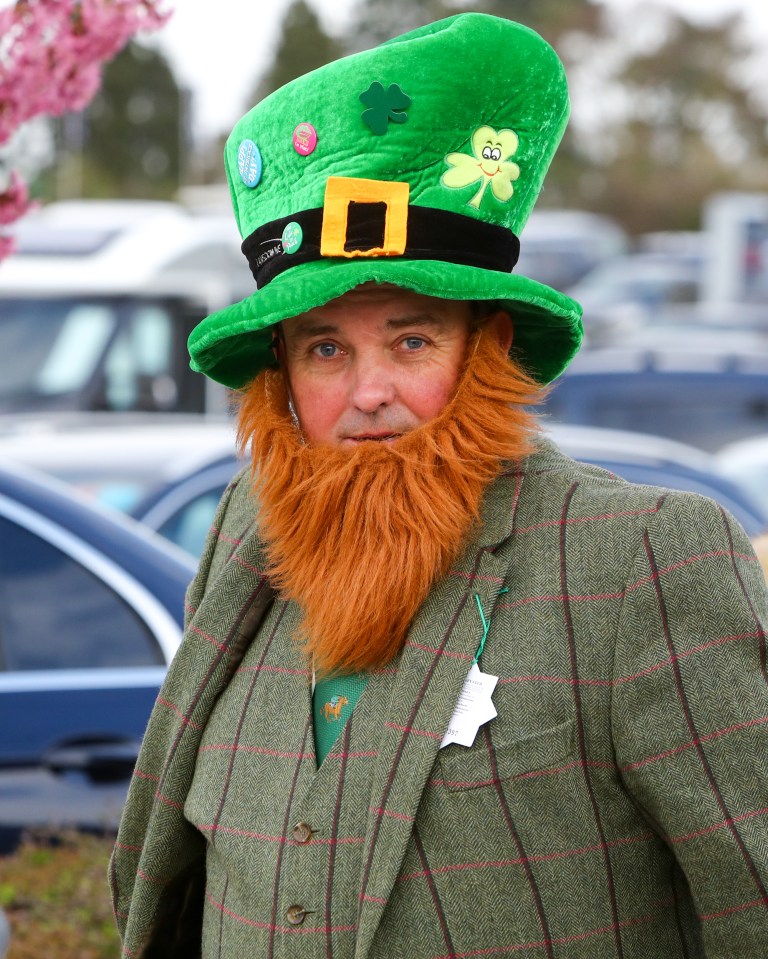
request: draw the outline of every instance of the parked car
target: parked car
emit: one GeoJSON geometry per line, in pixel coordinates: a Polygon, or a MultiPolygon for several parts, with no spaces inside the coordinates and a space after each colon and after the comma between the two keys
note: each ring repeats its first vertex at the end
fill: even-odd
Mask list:
{"type": "Polygon", "coordinates": [[[53,414],[24,414],[0,416],[0,456],[35,467],[75,486],[91,498],[129,513],[150,491],[194,471],[200,466],[235,449],[235,427],[227,415],[68,412],[53,414]]]}
{"type": "MultiPolygon", "coordinates": [[[[545,431],[563,451],[574,458],[602,467],[630,481],[696,492],[715,499],[732,512],[752,537],[768,530],[768,506],[762,506],[736,481],[720,473],[713,457],[693,447],[663,438],[624,431],[549,423],[545,431]]],[[[133,509],[132,514],[194,555],[199,556],[217,505],[227,485],[244,464],[240,458],[230,454],[215,458],[186,475],[164,484],[133,509]]]]}
{"type": "Polygon", "coordinates": [[[536,208],[524,228],[521,238],[520,256],[516,268],[517,272],[559,289],[564,289],[574,284],[598,266],[625,252],[628,244],[627,236],[614,219],[582,210],[536,208]]]}
{"type": "MultiPolygon", "coordinates": [[[[199,556],[217,504],[230,480],[245,463],[236,452],[234,422],[227,418],[175,414],[167,416],[101,413],[32,417],[0,418],[0,457],[7,455],[61,478],[102,502],[122,510],[195,556],[199,556]]],[[[715,460],[698,449],[653,436],[632,432],[583,427],[549,422],[554,438],[570,455],[603,466],[634,481],[710,492],[716,490],[734,503],[751,499],[736,484],[720,475],[715,460]]]]}
{"type": "Polygon", "coordinates": [[[752,496],[768,510],[768,433],[727,444],[716,452],[715,459],[718,467],[721,472],[748,489],[752,496]]]}
{"type": "Polygon", "coordinates": [[[134,517],[198,557],[215,508],[235,466],[241,465],[236,455],[235,424],[229,416],[201,414],[174,414],[63,412],[41,415],[0,416],[0,456],[32,466],[70,484],[89,497],[134,517]]]}
{"type": "Polygon", "coordinates": [[[670,336],[673,330],[684,336],[689,347],[698,348],[699,337],[712,338],[713,332],[719,332],[720,346],[736,333],[740,337],[744,335],[749,336],[751,331],[763,334],[758,341],[762,343],[764,350],[768,328],[768,302],[710,301],[700,301],[692,303],[682,303],[668,304],[662,309],[653,312],[644,322],[647,333],[646,344],[652,343],[659,335],[670,336]]]}
{"type": "Polygon", "coordinates": [[[597,265],[566,291],[583,306],[586,338],[588,347],[614,341],[627,331],[642,325],[658,311],[671,304],[694,303],[700,298],[701,281],[705,260],[701,253],[667,251],[663,253],[649,252],[635,252],[613,257],[597,265]]]}
{"type": "Polygon", "coordinates": [[[23,831],[35,827],[75,827],[94,830],[115,829],[145,725],[167,667],[180,642],[186,589],[195,569],[190,557],[135,522],[90,504],[65,485],[21,466],[0,465],[0,851],[11,849],[23,831]]]}
{"type": "Polygon", "coordinates": [[[194,216],[178,204],[149,201],[90,201],[55,202],[24,218],[14,229],[18,248],[0,269],[0,411],[97,410],[168,412],[200,412],[224,409],[227,391],[189,369],[185,341],[200,319],[253,291],[254,286],[232,216],[194,216]]]}
{"type": "Polygon", "coordinates": [[[642,325],[625,332],[617,341],[607,345],[603,351],[593,351],[596,357],[609,355],[609,350],[653,356],[672,367],[691,362],[698,364],[705,363],[715,369],[739,368],[752,357],[768,354],[768,324],[758,318],[763,308],[754,308],[733,304],[721,304],[719,313],[711,304],[707,306],[667,308],[650,318],[642,325]]]}
{"type": "Polygon", "coordinates": [[[756,334],[737,351],[736,334],[708,340],[698,334],[676,343],[649,340],[646,348],[629,344],[623,348],[589,350],[579,354],[553,387],[542,409],[555,422],[623,429],[664,436],[712,452],[729,442],[768,431],[768,340],[756,334]]]}
{"type": "Polygon", "coordinates": [[[229,453],[201,464],[186,474],[180,472],[174,477],[160,484],[130,510],[130,515],[196,557],[200,555],[217,506],[226,488],[237,472],[244,465],[239,456],[229,453]]]}
{"type": "Polygon", "coordinates": [[[550,423],[547,427],[547,433],[565,453],[578,460],[599,466],[629,481],[697,493],[714,499],[731,512],[753,539],[768,531],[768,508],[751,496],[750,492],[732,478],[721,473],[715,457],[695,447],[662,437],[628,431],[550,423]]]}

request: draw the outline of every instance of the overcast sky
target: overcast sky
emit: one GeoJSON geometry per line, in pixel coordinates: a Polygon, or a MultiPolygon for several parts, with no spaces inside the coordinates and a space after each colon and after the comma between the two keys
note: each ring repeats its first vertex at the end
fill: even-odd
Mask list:
{"type": "MultiPolygon", "coordinates": [[[[199,0],[168,0],[168,5],[175,11],[170,21],[154,40],[168,57],[180,82],[191,89],[193,96],[193,120],[197,135],[211,135],[228,131],[248,106],[244,100],[258,77],[270,64],[284,14],[292,0],[218,0],[206,2],[199,0]]],[[[768,0],[662,0],[663,4],[684,13],[692,19],[709,20],[725,12],[740,11],[747,15],[755,40],[768,49],[768,0]]],[[[356,0],[309,0],[320,16],[327,32],[340,32],[347,24],[356,0]]],[[[641,18],[647,3],[638,6],[635,0],[607,0],[611,6],[623,11],[634,9],[641,18]]]]}

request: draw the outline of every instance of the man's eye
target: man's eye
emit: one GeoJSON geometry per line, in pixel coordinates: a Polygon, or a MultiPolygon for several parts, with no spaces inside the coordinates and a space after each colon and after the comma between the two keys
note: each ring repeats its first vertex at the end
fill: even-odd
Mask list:
{"type": "Polygon", "coordinates": [[[331,358],[337,354],[337,347],[332,343],[322,343],[314,346],[312,352],[324,358],[331,358]]]}
{"type": "Polygon", "coordinates": [[[425,345],[425,341],[422,337],[412,336],[404,339],[403,343],[407,350],[412,351],[421,349],[425,345]]]}

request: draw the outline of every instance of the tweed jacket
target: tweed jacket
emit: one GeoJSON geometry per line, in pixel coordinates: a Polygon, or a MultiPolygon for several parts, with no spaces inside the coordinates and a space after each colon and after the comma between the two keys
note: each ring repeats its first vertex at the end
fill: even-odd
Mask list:
{"type": "Polygon", "coordinates": [[[430,959],[470,956],[762,959],[768,954],[768,698],[765,639],[768,599],[764,577],[742,528],[715,503],[693,495],[634,485],[569,459],[544,440],[536,453],[502,474],[486,493],[482,522],[451,572],[437,585],[412,624],[405,647],[391,668],[373,676],[334,749],[317,770],[311,734],[309,673],[291,637],[297,612],[278,595],[272,603],[246,475],[224,495],[189,596],[187,633],[154,709],[132,783],[109,873],[125,956],[333,957],[337,959],[430,959]],[[486,626],[481,669],[500,678],[492,698],[499,715],[480,729],[472,746],[439,746],[486,626]],[[170,946],[157,929],[170,912],[172,925],[187,932],[184,946],[170,946]],[[197,867],[199,890],[178,892],[177,883],[197,867]],[[262,618],[254,638],[247,623],[262,618]],[[310,838],[294,829],[308,821],[310,838]]]}

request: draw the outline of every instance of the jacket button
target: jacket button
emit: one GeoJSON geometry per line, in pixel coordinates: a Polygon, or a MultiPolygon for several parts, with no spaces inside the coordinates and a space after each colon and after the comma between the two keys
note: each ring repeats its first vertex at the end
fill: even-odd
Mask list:
{"type": "Polygon", "coordinates": [[[309,824],[303,822],[299,822],[292,828],[292,835],[294,840],[299,843],[307,843],[312,839],[313,832],[309,824]]]}
{"type": "Polygon", "coordinates": [[[299,925],[303,923],[308,913],[301,905],[291,905],[286,912],[286,918],[291,925],[299,925]]]}

